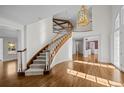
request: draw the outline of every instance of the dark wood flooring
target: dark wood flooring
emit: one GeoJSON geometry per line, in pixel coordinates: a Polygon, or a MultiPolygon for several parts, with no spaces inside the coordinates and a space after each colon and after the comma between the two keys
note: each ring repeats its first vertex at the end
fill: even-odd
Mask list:
{"type": "Polygon", "coordinates": [[[49,74],[42,76],[26,76],[28,77],[22,76],[18,76],[16,73],[16,63],[15,61],[11,62],[6,62],[2,63],[1,61],[0,66],[0,86],[3,87],[103,87],[120,86],[124,86],[124,73],[121,72],[117,69],[111,65],[105,64],[93,63],[84,61],[80,61],[76,60],[72,62],[64,62],[59,64],[55,66],[49,74]]]}

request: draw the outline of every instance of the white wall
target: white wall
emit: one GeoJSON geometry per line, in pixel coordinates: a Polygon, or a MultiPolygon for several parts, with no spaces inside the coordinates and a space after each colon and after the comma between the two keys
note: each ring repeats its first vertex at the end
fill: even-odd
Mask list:
{"type": "MultiPolygon", "coordinates": [[[[16,54],[8,54],[8,42],[12,42],[15,43],[15,45],[18,47],[17,38],[7,38],[7,37],[5,37],[3,38],[3,61],[10,61],[11,60],[17,59],[17,55],[16,54]]],[[[18,51],[16,50],[16,51],[18,51]]],[[[17,49],[17,48],[16,48],[17,49]]]]}
{"type": "Polygon", "coordinates": [[[91,32],[73,32],[73,38],[80,38],[88,36],[93,36],[91,35],[96,36],[97,34],[100,38],[100,44],[99,46],[101,51],[100,52],[100,60],[98,61],[103,62],[110,62],[110,33],[112,29],[110,28],[112,27],[111,22],[112,20],[111,15],[112,17],[111,13],[112,15],[111,11],[111,9],[112,11],[111,6],[105,6],[99,5],[101,6],[92,6],[92,18],[93,24],[92,22],[93,26],[93,31],[91,32]]]}
{"type": "Polygon", "coordinates": [[[59,50],[53,60],[51,66],[51,68],[55,66],[55,65],[63,62],[72,60],[72,38],[71,38],[67,40],[64,44],[59,50]]]}
{"type": "Polygon", "coordinates": [[[114,38],[115,24],[115,20],[117,15],[120,8],[120,6],[112,6],[112,26],[111,39],[111,63],[117,67],[119,68],[121,67],[118,67],[116,63],[114,63],[114,38]]]}
{"type": "Polygon", "coordinates": [[[33,23],[29,25],[27,25],[26,37],[26,41],[27,45],[26,43],[27,51],[26,62],[28,62],[35,53],[36,53],[43,47],[50,42],[52,37],[54,36],[53,29],[52,17],[50,17],[45,19],[44,19],[35,23],[33,23]]]}
{"type": "Polygon", "coordinates": [[[3,40],[4,39],[0,38],[0,60],[3,61],[3,40]]]}
{"type": "Polygon", "coordinates": [[[112,6],[112,27],[111,42],[111,46],[112,44],[111,49],[111,56],[112,54],[111,59],[112,64],[119,68],[120,70],[124,71],[124,30],[123,32],[124,28],[124,23],[123,25],[124,19],[123,21],[124,15],[124,11],[123,13],[121,12],[122,6],[123,5],[115,5],[117,6],[112,6]],[[115,21],[118,14],[119,14],[120,18],[119,16],[120,21],[119,25],[120,24],[119,30],[120,28],[120,58],[119,67],[117,64],[119,63],[115,63],[114,60],[114,31],[116,31],[115,28],[115,21]]]}

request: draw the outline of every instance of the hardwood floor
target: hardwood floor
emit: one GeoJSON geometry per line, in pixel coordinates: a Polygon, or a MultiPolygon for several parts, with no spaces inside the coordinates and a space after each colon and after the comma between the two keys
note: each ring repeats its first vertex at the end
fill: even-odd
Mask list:
{"type": "Polygon", "coordinates": [[[78,60],[82,61],[93,62],[98,63],[98,55],[97,54],[93,55],[89,55],[88,57],[83,57],[83,55],[81,54],[73,54],[73,60],[78,60]]]}
{"type": "Polygon", "coordinates": [[[69,62],[64,62],[59,64],[54,67],[50,73],[44,76],[27,76],[29,77],[21,76],[17,76],[16,71],[16,62],[8,62],[0,63],[0,86],[3,87],[94,87],[119,86],[124,86],[124,73],[121,72],[111,65],[105,64],[94,63],[84,61],[80,61],[76,60],[77,61],[69,62]]]}

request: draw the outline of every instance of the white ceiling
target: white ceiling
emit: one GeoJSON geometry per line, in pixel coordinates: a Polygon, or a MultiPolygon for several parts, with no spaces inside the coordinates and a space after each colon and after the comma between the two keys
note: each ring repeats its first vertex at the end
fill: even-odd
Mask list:
{"type": "Polygon", "coordinates": [[[70,11],[70,15],[69,15],[72,19],[72,15],[75,14],[75,10],[77,13],[80,8],[80,6],[78,5],[0,5],[0,16],[5,18],[19,23],[24,25],[25,24],[29,24],[38,20],[41,19],[51,16],[55,15],[61,12],[68,11],[70,11]]]}
{"type": "MultiPolygon", "coordinates": [[[[47,17],[53,16],[61,18],[68,19],[72,21],[72,23],[76,22],[76,18],[77,14],[80,9],[81,6],[79,5],[0,5],[0,17],[1,17],[14,21],[23,25],[32,23],[33,22],[40,20],[47,17]]],[[[17,31],[16,31],[13,29],[6,27],[4,27],[0,26],[0,37],[17,37],[17,31]]]]}

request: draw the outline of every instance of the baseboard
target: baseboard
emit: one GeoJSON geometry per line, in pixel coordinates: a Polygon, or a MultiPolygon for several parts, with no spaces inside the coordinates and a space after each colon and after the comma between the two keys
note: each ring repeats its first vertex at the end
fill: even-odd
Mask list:
{"type": "Polygon", "coordinates": [[[17,61],[17,59],[11,59],[13,60],[7,60],[1,62],[6,62],[17,61]]]}
{"type": "MultiPolygon", "coordinates": [[[[119,68],[112,63],[110,63],[110,64],[123,73],[124,73],[124,70],[119,68]]],[[[122,68],[122,67],[121,66],[121,68],[122,68]]]]}
{"type": "Polygon", "coordinates": [[[104,64],[110,64],[111,66],[111,63],[109,62],[102,62],[98,61],[99,63],[104,64]]]}

